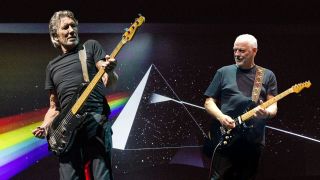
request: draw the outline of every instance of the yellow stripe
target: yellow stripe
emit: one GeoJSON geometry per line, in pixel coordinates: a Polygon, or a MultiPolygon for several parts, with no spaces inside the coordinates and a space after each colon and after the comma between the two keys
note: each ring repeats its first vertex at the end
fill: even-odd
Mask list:
{"type": "Polygon", "coordinates": [[[21,142],[34,137],[32,133],[32,132],[36,127],[40,126],[42,122],[38,122],[12,131],[11,131],[1,134],[0,135],[0,150],[2,150],[17,144],[21,142]]]}
{"type": "Polygon", "coordinates": [[[127,98],[122,98],[120,99],[114,100],[109,102],[109,105],[111,108],[115,106],[119,106],[119,104],[123,104],[129,99],[127,98]]]}

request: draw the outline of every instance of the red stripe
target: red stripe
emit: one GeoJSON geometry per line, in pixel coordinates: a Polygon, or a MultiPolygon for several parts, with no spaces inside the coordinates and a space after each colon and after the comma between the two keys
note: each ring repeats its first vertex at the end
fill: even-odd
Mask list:
{"type": "Polygon", "coordinates": [[[91,161],[89,160],[85,165],[84,169],[85,179],[86,180],[91,180],[91,172],[90,167],[91,161]]]}
{"type": "Polygon", "coordinates": [[[48,108],[45,108],[31,112],[5,117],[0,118],[0,134],[8,131],[22,127],[36,122],[42,121],[44,116],[47,111],[48,108]]]}
{"type": "Polygon", "coordinates": [[[109,95],[107,95],[106,98],[108,101],[109,102],[113,101],[114,100],[120,99],[124,97],[127,97],[128,95],[128,93],[122,92],[118,92],[120,93],[116,93],[109,95]]]}

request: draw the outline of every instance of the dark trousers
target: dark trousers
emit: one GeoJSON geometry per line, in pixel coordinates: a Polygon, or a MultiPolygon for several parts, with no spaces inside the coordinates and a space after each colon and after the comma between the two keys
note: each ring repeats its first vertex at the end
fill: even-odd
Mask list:
{"type": "Polygon", "coordinates": [[[81,129],[78,133],[70,151],[64,155],[59,157],[59,166],[60,180],[82,180],[86,179],[86,175],[90,175],[90,179],[96,179],[113,180],[111,163],[112,133],[111,126],[109,122],[103,122],[106,120],[100,120],[101,116],[92,115],[88,115],[87,121],[86,121],[81,129]],[[85,166],[88,166],[90,173],[85,173],[85,166]]]}
{"type": "Polygon", "coordinates": [[[255,179],[258,169],[262,152],[264,146],[259,144],[251,144],[244,141],[239,141],[229,147],[222,149],[218,149],[214,155],[212,163],[212,175],[211,180],[251,180],[255,179]]]}

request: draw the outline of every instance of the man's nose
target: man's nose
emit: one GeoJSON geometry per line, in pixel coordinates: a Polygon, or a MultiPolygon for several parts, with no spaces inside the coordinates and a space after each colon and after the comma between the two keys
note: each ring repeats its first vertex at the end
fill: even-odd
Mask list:
{"type": "Polygon", "coordinates": [[[74,28],[75,27],[69,26],[68,31],[70,32],[74,32],[75,31],[74,28]]]}

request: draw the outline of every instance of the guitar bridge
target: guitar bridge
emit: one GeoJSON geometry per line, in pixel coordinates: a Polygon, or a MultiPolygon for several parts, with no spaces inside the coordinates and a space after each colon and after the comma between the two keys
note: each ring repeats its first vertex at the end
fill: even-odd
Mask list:
{"type": "Polygon", "coordinates": [[[238,125],[242,124],[241,116],[238,116],[236,119],[236,124],[238,125]]]}

